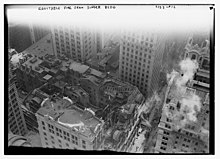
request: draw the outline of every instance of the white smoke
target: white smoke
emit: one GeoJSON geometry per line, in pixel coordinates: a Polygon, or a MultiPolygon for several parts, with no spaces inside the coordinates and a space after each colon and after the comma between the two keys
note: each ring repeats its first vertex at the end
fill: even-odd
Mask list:
{"type": "Polygon", "coordinates": [[[199,112],[201,108],[200,97],[198,95],[192,94],[192,95],[182,99],[180,102],[181,103],[181,107],[180,111],[186,113],[186,116],[188,120],[195,122],[197,121],[197,117],[196,116],[197,112],[199,112]]]}
{"type": "Polygon", "coordinates": [[[176,84],[180,89],[182,85],[184,87],[185,87],[187,82],[190,80],[192,80],[197,69],[198,69],[198,65],[197,61],[193,61],[188,58],[186,59],[181,61],[179,64],[181,71],[182,74],[183,72],[183,76],[182,76],[176,80],[176,84]]]}
{"type": "Polygon", "coordinates": [[[201,137],[201,141],[202,139],[206,144],[208,147],[209,137],[209,130],[208,130],[203,127],[200,128],[201,135],[200,133],[201,137]]]}
{"type": "Polygon", "coordinates": [[[187,86],[186,85],[189,80],[193,80],[194,75],[196,71],[198,68],[198,63],[189,59],[184,59],[186,60],[182,60],[179,64],[180,68],[180,71],[178,72],[174,70],[169,74],[167,74],[167,78],[169,81],[169,85],[173,85],[175,89],[171,89],[171,91],[174,96],[179,102],[180,103],[179,108],[174,110],[169,110],[168,105],[164,107],[163,111],[168,118],[172,119],[172,121],[175,125],[177,130],[178,129],[183,128],[187,124],[191,122],[196,122],[197,120],[197,112],[199,112],[201,108],[201,104],[199,96],[193,93],[186,95],[187,86]]]}

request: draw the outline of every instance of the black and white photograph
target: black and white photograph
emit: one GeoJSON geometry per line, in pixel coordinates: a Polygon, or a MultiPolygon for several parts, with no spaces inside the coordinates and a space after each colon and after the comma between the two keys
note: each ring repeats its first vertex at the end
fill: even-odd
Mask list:
{"type": "Polygon", "coordinates": [[[214,67],[215,57],[215,4],[90,4],[4,4],[4,15],[5,74],[4,129],[4,149],[5,155],[83,155],[87,154],[104,155],[194,155],[213,155],[215,151],[215,119],[214,67]]]}

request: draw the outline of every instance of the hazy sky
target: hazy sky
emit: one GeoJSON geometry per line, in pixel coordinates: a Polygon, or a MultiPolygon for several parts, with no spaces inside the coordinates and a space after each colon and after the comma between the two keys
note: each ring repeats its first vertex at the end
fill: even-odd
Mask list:
{"type": "MultiPolygon", "coordinates": [[[[47,24],[61,24],[65,25],[70,24],[79,24],[87,26],[91,26],[95,27],[100,26],[103,28],[123,28],[136,27],[152,29],[156,29],[164,31],[177,31],[179,32],[187,30],[208,30],[212,27],[213,19],[213,11],[209,9],[209,6],[204,6],[200,5],[196,6],[191,5],[191,6],[178,5],[173,8],[158,9],[153,5],[120,5],[116,6],[116,9],[104,9],[104,5],[101,9],[87,9],[87,6],[84,6],[84,9],[78,9],[64,10],[64,6],[60,6],[60,10],[38,10],[38,5],[30,6],[24,6],[20,5],[18,6],[14,6],[10,6],[7,10],[7,15],[9,23],[12,22],[24,23],[31,22],[47,24]]],[[[45,5],[41,7],[51,7],[55,6],[58,7],[58,5],[48,6],[45,5]]]]}

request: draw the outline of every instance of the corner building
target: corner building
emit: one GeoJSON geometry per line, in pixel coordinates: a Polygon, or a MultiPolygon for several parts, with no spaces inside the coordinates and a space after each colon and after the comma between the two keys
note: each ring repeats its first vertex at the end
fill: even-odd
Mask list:
{"type": "Polygon", "coordinates": [[[42,146],[45,147],[63,149],[91,150],[97,150],[102,149],[104,136],[103,135],[103,128],[104,122],[96,117],[95,116],[93,111],[89,109],[83,110],[75,106],[69,98],[65,97],[61,98],[57,96],[52,99],[47,98],[41,103],[41,107],[36,114],[38,123],[38,127],[41,139],[42,146]]]}

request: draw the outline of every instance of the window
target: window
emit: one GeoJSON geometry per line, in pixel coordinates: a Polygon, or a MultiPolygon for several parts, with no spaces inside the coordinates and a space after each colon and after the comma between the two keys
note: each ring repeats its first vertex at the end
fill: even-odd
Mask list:
{"type": "Polygon", "coordinates": [[[167,140],[168,140],[168,138],[164,136],[163,135],[162,139],[167,140]]]}
{"type": "Polygon", "coordinates": [[[164,131],[163,134],[169,135],[170,133],[166,131],[164,131]]]}
{"type": "Polygon", "coordinates": [[[159,148],[165,151],[166,149],[166,147],[161,147],[159,148]]]}

